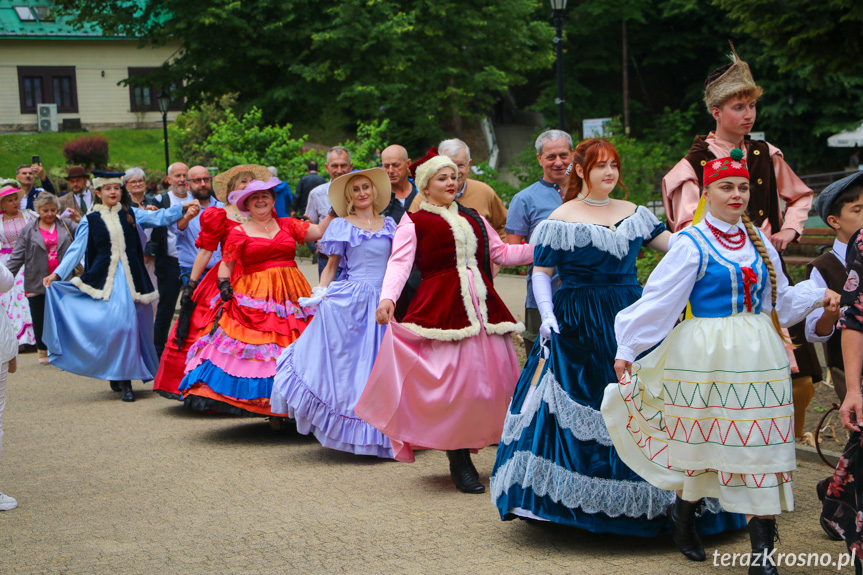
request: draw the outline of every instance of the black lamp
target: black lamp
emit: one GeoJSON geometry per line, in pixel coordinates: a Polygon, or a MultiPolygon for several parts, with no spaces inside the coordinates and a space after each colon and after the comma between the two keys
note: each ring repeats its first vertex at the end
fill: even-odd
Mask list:
{"type": "Polygon", "coordinates": [[[558,129],[565,130],[565,124],[563,68],[563,14],[567,4],[567,0],[550,0],[556,32],[554,40],[556,48],[557,88],[557,97],[554,102],[558,107],[558,129]]]}
{"type": "Polygon", "coordinates": [[[159,110],[162,114],[163,132],[165,151],[166,173],[170,164],[169,159],[168,134],[167,129],[167,115],[169,107],[171,103],[171,98],[169,93],[163,87],[156,98],[159,110]]]}

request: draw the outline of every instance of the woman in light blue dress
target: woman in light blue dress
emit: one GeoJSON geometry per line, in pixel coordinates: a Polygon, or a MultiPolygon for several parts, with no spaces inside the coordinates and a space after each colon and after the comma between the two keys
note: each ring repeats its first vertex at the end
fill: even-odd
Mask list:
{"type": "Polygon", "coordinates": [[[43,280],[46,290],[44,329],[44,341],[48,349],[50,363],[63,370],[80,375],[110,381],[112,389],[122,392],[122,401],[135,401],[130,379],[152,380],[157,370],[159,361],[153,342],[153,313],[151,304],[158,296],[147,274],[136,226],[153,227],[168,225],[184,217],[192,218],[199,208],[193,203],[164,210],[151,211],[125,207],[121,202],[121,174],[101,173],[94,180],[94,188],[101,201],[79,223],[75,239],[57,269],[43,280]],[[83,257],[85,261],[85,273],[69,281],[55,281],[69,277],[83,257]]]}
{"type": "Polygon", "coordinates": [[[308,304],[319,303],[318,311],[299,339],[285,349],[279,358],[271,399],[271,410],[277,413],[287,413],[296,420],[298,430],[304,434],[313,433],[323,446],[351,453],[389,458],[393,457],[390,439],[354,414],[354,407],[362,394],[376,358],[386,327],[376,324],[375,315],[396,225],[392,219],[378,214],[387,206],[391,196],[390,184],[386,174],[380,167],[344,175],[334,180],[329,189],[329,196],[334,210],[340,217],[332,222],[318,245],[321,251],[329,256],[328,263],[308,304]],[[340,267],[339,281],[333,281],[340,267]]]}

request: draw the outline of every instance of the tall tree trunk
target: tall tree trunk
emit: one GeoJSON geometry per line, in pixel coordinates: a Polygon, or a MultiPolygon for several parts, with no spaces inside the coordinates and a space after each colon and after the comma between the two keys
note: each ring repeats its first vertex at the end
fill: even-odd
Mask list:
{"type": "MultiPolygon", "coordinates": [[[[452,127],[455,137],[463,140],[463,129],[462,118],[457,109],[455,97],[455,91],[450,94],[451,115],[452,127]]],[[[450,86],[454,88],[454,79],[450,78],[450,86]]]]}
{"type": "Polygon", "coordinates": [[[629,96],[628,60],[628,49],[627,26],[625,19],[622,23],[622,58],[623,102],[623,115],[625,136],[629,138],[630,132],[629,96]]]}

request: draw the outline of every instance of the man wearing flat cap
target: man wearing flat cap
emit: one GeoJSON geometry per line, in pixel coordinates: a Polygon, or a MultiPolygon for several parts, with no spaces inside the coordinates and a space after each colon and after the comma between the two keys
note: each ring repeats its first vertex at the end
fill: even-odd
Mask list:
{"type": "MultiPolygon", "coordinates": [[[[821,192],[815,202],[815,210],[827,226],[834,230],[837,235],[829,252],[823,254],[807,265],[807,279],[811,279],[818,287],[826,287],[841,294],[847,278],[846,267],[846,257],[849,241],[855,232],[863,226],[863,172],[859,172],[831,184],[821,192]]],[[[824,349],[824,354],[827,366],[830,371],[834,388],[840,400],[844,399],[846,393],[845,370],[842,354],[841,335],[834,327],[839,319],[839,313],[820,308],[811,313],[806,320],[806,337],[809,342],[822,342],[824,349]]]]}

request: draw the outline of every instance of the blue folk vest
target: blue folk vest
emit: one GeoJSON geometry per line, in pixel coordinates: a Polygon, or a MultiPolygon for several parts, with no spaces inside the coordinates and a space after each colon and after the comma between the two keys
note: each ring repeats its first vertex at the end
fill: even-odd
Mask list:
{"type": "MultiPolygon", "coordinates": [[[[695,285],[690,296],[690,303],[694,317],[724,317],[746,312],[744,273],[741,266],[724,258],[701,230],[693,226],[679,233],[693,241],[701,254],[701,263],[695,285]]],[[[760,313],[762,305],[761,295],[765,282],[769,282],[768,270],[763,260],[756,250],[756,258],[752,265],[752,269],[757,276],[757,280],[749,285],[752,313],[760,313]]],[[[761,236],[762,242],[766,240],[761,236]]]]}

